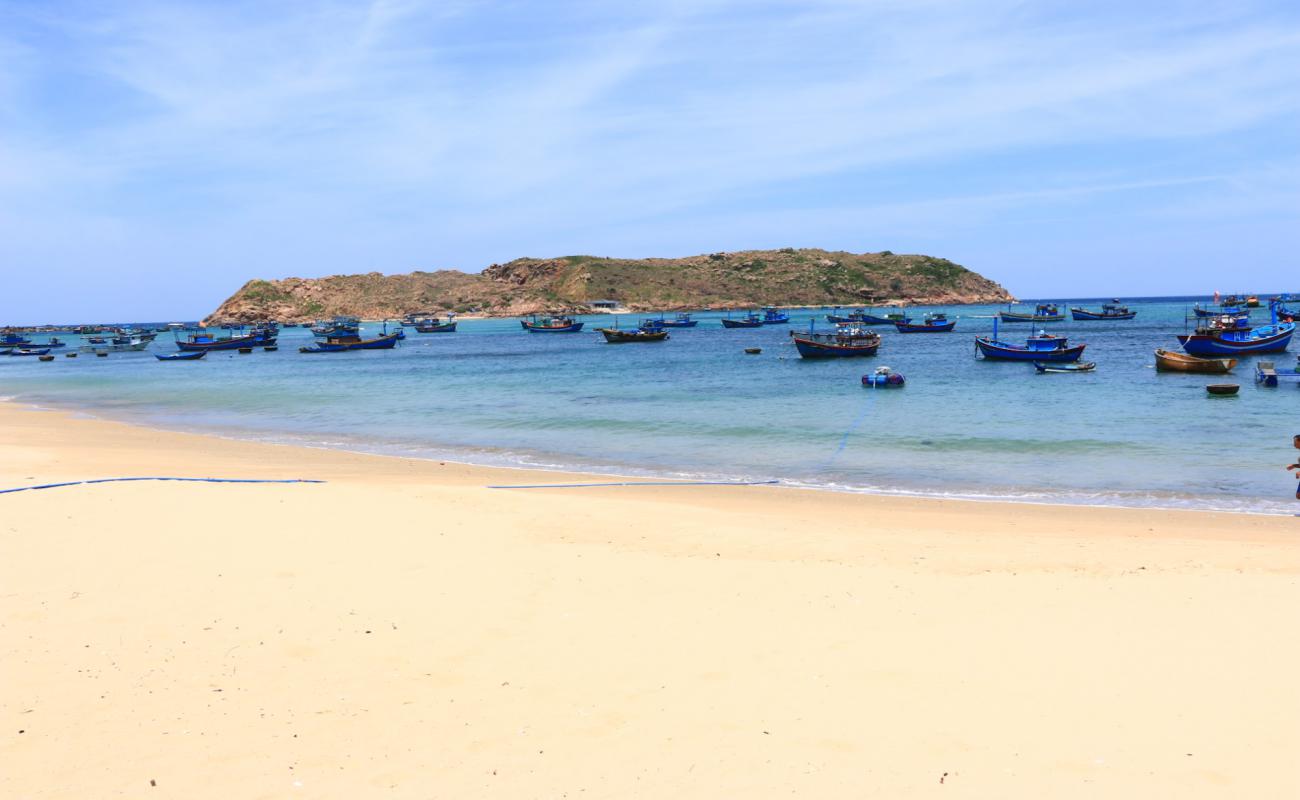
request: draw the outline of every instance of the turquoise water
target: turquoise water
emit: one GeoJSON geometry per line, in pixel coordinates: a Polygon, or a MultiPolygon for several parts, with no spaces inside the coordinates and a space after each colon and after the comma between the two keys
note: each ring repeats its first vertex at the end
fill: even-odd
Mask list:
{"type": "MultiPolygon", "coordinates": [[[[1155,373],[1152,352],[1157,347],[1176,349],[1189,299],[1131,301],[1139,316],[1134,322],[1057,322],[1051,331],[1089,344],[1084,358],[1099,363],[1093,375],[1036,375],[1030,365],[977,361],[972,336],[990,332],[995,306],[945,308],[959,323],[952,334],[902,335],[880,327],[884,342],[876,359],[801,361],[788,341],[788,327],[804,328],[825,310],[792,311],[793,326],[725,330],[707,313],[697,328],[675,330],[663,344],[607,345],[592,329],[610,317],[586,317],[588,331],[570,335],[526,334],[515,320],[467,320],[455,334],[415,334],[396,350],[308,356],[296,352],[311,336],[305,329],[286,329],[278,353],[214,353],[195,363],[160,363],[147,353],[55,360],[0,357],[0,396],[163,427],[257,439],[490,464],[582,469],[619,474],[722,479],[775,479],[789,484],[846,490],[1065,503],[1295,513],[1295,480],[1282,468],[1295,459],[1290,437],[1300,431],[1300,392],[1291,386],[1256,388],[1248,358],[1227,381],[1243,384],[1236,398],[1208,398],[1203,388],[1217,377],[1155,373]],[[886,364],[908,377],[903,390],[864,390],[859,376],[886,364]],[[759,356],[744,355],[745,347],[763,347],[759,356]]],[[[1024,338],[1032,326],[1002,325],[1003,338],[1024,338]]],[[[163,334],[153,349],[171,352],[170,334],[163,334]]],[[[1284,353],[1272,359],[1290,366],[1294,357],[1284,353]]]]}

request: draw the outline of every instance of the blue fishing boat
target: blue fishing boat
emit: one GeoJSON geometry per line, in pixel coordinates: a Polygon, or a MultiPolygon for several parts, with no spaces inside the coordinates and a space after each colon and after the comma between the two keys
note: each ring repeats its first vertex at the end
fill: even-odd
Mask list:
{"type": "Polygon", "coordinates": [[[565,316],[555,316],[540,318],[534,316],[529,320],[520,320],[523,329],[531,333],[572,333],[581,331],[585,323],[581,322],[575,322],[572,318],[565,316]]]}
{"type": "Polygon", "coordinates": [[[999,312],[999,316],[1003,322],[1018,322],[1041,323],[1062,321],[1066,318],[1059,310],[1058,306],[1053,303],[1039,303],[1032,314],[1011,311],[1009,306],[1008,310],[999,312]]]}
{"type": "Polygon", "coordinates": [[[956,321],[947,319],[945,314],[926,314],[923,323],[913,323],[909,321],[894,321],[894,325],[897,331],[904,334],[917,333],[930,333],[949,332],[954,329],[956,321]]]}
{"type": "Polygon", "coordinates": [[[1036,336],[1029,337],[1023,346],[999,340],[997,320],[995,318],[993,335],[989,337],[976,337],[975,342],[978,353],[986,360],[993,360],[1060,363],[1078,361],[1087,345],[1085,343],[1069,347],[1067,338],[1050,335],[1043,330],[1036,336]]]}
{"type": "Polygon", "coordinates": [[[857,309],[846,315],[842,315],[833,313],[826,315],[826,319],[833,323],[852,323],[860,325],[890,325],[898,321],[907,321],[907,317],[902,312],[890,312],[883,315],[871,313],[864,309],[857,309]]]}
{"type": "Polygon", "coordinates": [[[693,319],[691,314],[682,312],[678,312],[673,319],[666,319],[661,315],[658,321],[660,327],[681,328],[695,327],[699,322],[693,319]]]}
{"type": "Polygon", "coordinates": [[[1184,350],[1190,355],[1206,357],[1251,355],[1281,352],[1287,349],[1296,326],[1295,322],[1276,322],[1270,325],[1255,328],[1239,329],[1224,329],[1212,326],[1199,326],[1194,334],[1184,334],[1177,337],[1184,350]]]}
{"type": "Polygon", "coordinates": [[[789,314],[770,307],[766,307],[762,309],[763,315],[762,320],[762,324],[766,325],[779,324],[786,324],[790,322],[789,314]]]}
{"type": "Polygon", "coordinates": [[[310,328],[313,335],[326,337],[337,336],[358,335],[360,331],[360,319],[352,316],[338,316],[328,321],[319,321],[310,328]]]}
{"type": "Polygon", "coordinates": [[[204,350],[197,350],[195,351],[180,351],[175,353],[165,354],[154,354],[156,358],[161,361],[192,361],[204,358],[208,351],[204,350]]]}
{"type": "Polygon", "coordinates": [[[33,345],[33,342],[23,335],[9,332],[0,335],[0,346],[19,346],[17,347],[33,345]]]}
{"type": "Polygon", "coordinates": [[[17,347],[8,350],[8,355],[13,356],[41,356],[48,355],[51,349],[47,348],[35,348],[17,347]]]}
{"type": "Polygon", "coordinates": [[[1072,319],[1076,321],[1099,321],[1130,320],[1135,318],[1137,312],[1130,309],[1126,306],[1121,305],[1119,300],[1115,299],[1110,303],[1103,304],[1100,311],[1093,311],[1079,307],[1071,308],[1072,319]]]}
{"type": "Polygon", "coordinates": [[[614,328],[600,328],[596,329],[605,337],[607,343],[661,342],[668,339],[670,335],[668,329],[660,328],[641,328],[629,330],[614,328]]]}
{"type": "Polygon", "coordinates": [[[331,353],[361,350],[392,349],[400,339],[399,333],[385,334],[372,339],[363,339],[355,335],[349,335],[330,337],[311,346],[299,347],[299,353],[331,353]]]}
{"type": "Polygon", "coordinates": [[[724,328],[756,328],[760,327],[764,324],[763,319],[757,312],[748,312],[746,316],[740,319],[734,319],[729,316],[721,319],[720,322],[724,328]]]}
{"type": "Polygon", "coordinates": [[[790,336],[802,358],[811,359],[875,356],[882,341],[880,335],[859,325],[850,323],[839,323],[834,332],[818,333],[811,329],[805,333],[790,332],[790,336]]]}
{"type": "Polygon", "coordinates": [[[655,318],[642,319],[638,326],[638,330],[653,332],[665,329],[664,320],[655,318]]]}

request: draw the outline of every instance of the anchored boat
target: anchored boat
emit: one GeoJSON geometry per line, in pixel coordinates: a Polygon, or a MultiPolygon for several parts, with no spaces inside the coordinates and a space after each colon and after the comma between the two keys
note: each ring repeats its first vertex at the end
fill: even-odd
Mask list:
{"type": "Polygon", "coordinates": [[[299,347],[299,353],[329,353],[359,350],[390,349],[394,347],[401,337],[400,331],[370,339],[362,339],[356,335],[345,335],[330,337],[311,346],[299,347]]]}
{"type": "Polygon", "coordinates": [[[840,323],[834,332],[818,333],[811,331],[804,333],[790,333],[791,337],[801,357],[808,359],[873,356],[877,354],[881,341],[880,335],[857,324],[840,323]]]}
{"type": "Polygon", "coordinates": [[[1099,312],[1077,307],[1071,309],[1072,318],[1076,321],[1083,321],[1130,320],[1135,318],[1137,312],[1131,310],[1126,306],[1121,305],[1119,300],[1115,299],[1110,303],[1103,304],[1099,312]]]}
{"type": "Polygon", "coordinates": [[[999,316],[1003,322],[1018,322],[1041,323],[1062,321],[1066,318],[1059,310],[1058,306],[1053,303],[1039,303],[1032,314],[1008,310],[1000,312],[999,316]]]}
{"type": "Polygon", "coordinates": [[[534,316],[529,320],[521,320],[520,323],[523,329],[531,333],[572,333],[581,331],[585,323],[581,322],[575,322],[572,318],[565,316],[553,316],[542,318],[534,316]]]}
{"type": "Polygon", "coordinates": [[[928,314],[924,317],[924,321],[920,324],[897,320],[892,322],[899,333],[930,333],[949,332],[954,329],[956,321],[947,319],[945,314],[939,313],[937,314],[928,314]]]}
{"type": "Polygon", "coordinates": [[[1195,356],[1231,356],[1273,353],[1285,351],[1295,330],[1296,322],[1276,322],[1270,325],[1254,328],[1235,328],[1227,329],[1211,326],[1199,326],[1193,334],[1178,335],[1178,340],[1188,354],[1195,356]]]}
{"type": "Polygon", "coordinates": [[[998,337],[998,322],[995,317],[993,335],[989,337],[976,337],[975,341],[977,352],[987,360],[995,360],[1062,363],[1077,362],[1086,347],[1086,343],[1069,347],[1067,338],[1050,335],[1041,330],[1038,335],[1029,337],[1023,346],[1002,341],[998,337]]]}
{"type": "Polygon", "coordinates": [[[1229,372],[1235,367],[1237,360],[1232,358],[1203,358],[1161,349],[1155,350],[1156,370],[1205,374],[1225,374],[1229,372]]]}
{"type": "Polygon", "coordinates": [[[598,332],[602,333],[608,343],[660,342],[669,338],[669,331],[662,329],[650,329],[640,328],[633,330],[623,330],[616,328],[598,328],[598,332]]]}
{"type": "Polygon", "coordinates": [[[763,317],[756,312],[748,312],[746,316],[740,319],[734,319],[729,316],[721,319],[720,322],[724,328],[756,328],[760,327],[764,324],[763,317]]]}

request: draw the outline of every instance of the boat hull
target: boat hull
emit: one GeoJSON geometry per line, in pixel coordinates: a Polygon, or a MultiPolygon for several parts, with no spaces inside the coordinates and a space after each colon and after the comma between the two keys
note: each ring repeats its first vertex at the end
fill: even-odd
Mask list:
{"type": "Polygon", "coordinates": [[[1180,372],[1202,374],[1226,374],[1232,370],[1237,363],[1236,359],[1229,358],[1219,359],[1208,359],[1157,349],[1155,353],[1157,371],[1168,372],[1180,372]]]}
{"type": "Polygon", "coordinates": [[[820,341],[795,334],[792,338],[801,357],[807,359],[818,359],[873,356],[877,354],[880,344],[879,338],[865,339],[859,342],[848,341],[843,343],[820,341]]]}
{"type": "Polygon", "coordinates": [[[1284,323],[1278,326],[1278,331],[1271,334],[1259,335],[1263,329],[1258,329],[1240,338],[1232,338],[1232,334],[1238,332],[1216,333],[1201,333],[1177,336],[1178,340],[1188,354],[1195,356],[1229,356],[1276,353],[1286,351],[1295,328],[1295,323],[1284,323]]]}
{"type": "Polygon", "coordinates": [[[983,358],[990,360],[1054,363],[1066,363],[1078,361],[1086,348],[1086,344],[1054,349],[1038,349],[1007,344],[982,337],[977,337],[976,346],[983,358]]]}
{"type": "Polygon", "coordinates": [[[633,331],[606,328],[598,329],[602,334],[608,343],[625,343],[660,342],[669,338],[669,332],[665,330],[654,330],[640,329],[633,331]]]}
{"type": "Polygon", "coordinates": [[[238,349],[244,347],[256,347],[276,344],[276,338],[259,335],[248,335],[250,336],[215,339],[208,341],[186,341],[176,340],[176,346],[183,351],[214,351],[238,349]]]}
{"type": "Polygon", "coordinates": [[[585,324],[582,322],[576,322],[566,326],[557,326],[551,327],[531,324],[526,321],[521,321],[522,328],[531,333],[573,333],[580,332],[585,324]]]}
{"type": "Polygon", "coordinates": [[[719,320],[724,328],[757,328],[762,327],[763,323],[761,320],[735,320],[724,318],[719,320]]]}
{"type": "Polygon", "coordinates": [[[939,333],[950,332],[955,328],[956,320],[946,322],[926,325],[927,324],[916,324],[896,321],[893,323],[898,333],[910,334],[913,333],[939,333]]]}
{"type": "Polygon", "coordinates": [[[1047,315],[1021,314],[1013,312],[1008,312],[1002,311],[1000,315],[1002,322],[1008,322],[1043,323],[1064,321],[1065,314],[1047,315]]]}
{"type": "Polygon", "coordinates": [[[399,339],[399,335],[395,333],[369,340],[333,342],[321,342],[309,347],[303,347],[299,348],[299,353],[330,353],[366,350],[393,349],[399,339]]]}
{"type": "Polygon", "coordinates": [[[1137,312],[1133,311],[1121,313],[1104,313],[1094,312],[1079,308],[1071,308],[1071,314],[1074,321],[1109,321],[1130,320],[1135,318],[1137,312]]]}
{"type": "Polygon", "coordinates": [[[196,351],[184,351],[168,354],[155,354],[155,358],[160,361],[192,361],[201,359],[205,357],[208,351],[204,350],[196,351]]]}
{"type": "Polygon", "coordinates": [[[456,332],[457,323],[453,322],[439,325],[415,325],[416,332],[424,334],[429,333],[437,333],[456,332]]]}

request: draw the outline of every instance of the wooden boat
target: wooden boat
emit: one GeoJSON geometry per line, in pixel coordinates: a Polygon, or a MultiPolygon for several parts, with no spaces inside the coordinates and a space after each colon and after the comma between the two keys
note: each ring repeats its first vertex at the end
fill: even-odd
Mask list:
{"type": "Polygon", "coordinates": [[[919,324],[906,321],[894,321],[894,325],[898,333],[931,333],[950,332],[955,328],[956,320],[948,320],[944,314],[925,315],[924,322],[919,324]]]}
{"type": "Polygon", "coordinates": [[[44,362],[49,362],[54,360],[56,358],[52,355],[45,354],[47,355],[40,355],[38,358],[39,361],[44,362]]]}
{"type": "Polygon", "coordinates": [[[724,328],[756,328],[760,327],[764,324],[762,317],[755,312],[750,312],[744,318],[738,319],[734,319],[727,317],[719,320],[724,328]]]}
{"type": "Polygon", "coordinates": [[[1040,323],[1062,321],[1066,318],[1059,310],[1056,304],[1050,303],[1039,303],[1032,314],[1008,310],[998,313],[1003,322],[1019,322],[1040,323]]]}
{"type": "Polygon", "coordinates": [[[1017,345],[999,340],[997,322],[996,318],[992,337],[976,337],[975,342],[977,350],[986,360],[996,360],[1061,363],[1077,362],[1087,345],[1082,344],[1069,347],[1067,337],[1058,337],[1041,332],[1036,336],[1029,337],[1024,345],[1017,345]]]}
{"type": "Polygon", "coordinates": [[[572,333],[581,331],[585,323],[581,322],[575,322],[572,318],[565,316],[553,316],[540,319],[534,315],[531,321],[521,319],[520,323],[524,330],[533,333],[572,333]]]}
{"type": "Polygon", "coordinates": [[[762,351],[761,348],[745,348],[744,351],[747,354],[754,355],[761,354],[762,351]]]}
{"type": "Polygon", "coordinates": [[[834,332],[822,333],[811,332],[799,333],[791,332],[790,336],[802,358],[811,359],[875,356],[882,341],[880,335],[857,324],[840,323],[834,332]]]}
{"type": "Polygon", "coordinates": [[[1219,396],[1236,395],[1241,387],[1237,384],[1211,384],[1206,386],[1206,389],[1209,394],[1219,396]]]}
{"type": "Polygon", "coordinates": [[[1273,361],[1261,361],[1256,364],[1256,373],[1255,377],[1256,383],[1268,387],[1276,387],[1282,382],[1290,382],[1300,384],[1300,369],[1278,369],[1273,361]]]}
{"type": "Polygon", "coordinates": [[[762,320],[762,324],[766,325],[779,324],[788,324],[790,320],[788,313],[769,307],[762,308],[763,315],[762,320]]]}
{"type": "Polygon", "coordinates": [[[1263,354],[1286,351],[1297,324],[1293,322],[1280,322],[1275,324],[1244,330],[1237,329],[1223,330],[1211,327],[1198,327],[1194,334],[1177,336],[1178,340],[1188,354],[1196,356],[1212,356],[1263,354]]]}
{"type": "Polygon", "coordinates": [[[400,339],[398,332],[369,339],[362,339],[356,335],[330,337],[311,346],[299,347],[299,353],[326,353],[345,352],[357,350],[392,349],[400,339]]]}
{"type": "Polygon", "coordinates": [[[201,359],[205,357],[208,351],[204,350],[198,350],[196,351],[180,351],[175,353],[165,354],[154,354],[159,361],[192,361],[201,359]]]}
{"type": "Polygon", "coordinates": [[[1235,367],[1237,360],[1232,358],[1203,358],[1157,348],[1155,355],[1157,371],[1171,371],[1204,374],[1225,374],[1229,372],[1235,367]]]}
{"type": "Polygon", "coordinates": [[[1066,363],[1058,364],[1034,362],[1034,366],[1036,371],[1041,374],[1048,373],[1073,373],[1090,372],[1095,370],[1096,366],[1095,362],[1087,362],[1076,364],[1070,364],[1066,363]]]}
{"type": "Polygon", "coordinates": [[[1101,321],[1130,320],[1135,318],[1137,312],[1131,310],[1126,306],[1121,305],[1118,298],[1110,303],[1103,304],[1100,311],[1093,311],[1078,307],[1070,308],[1073,320],[1078,321],[1101,321]]]}
{"type": "Polygon", "coordinates": [[[905,377],[900,373],[893,372],[889,366],[880,366],[873,373],[862,375],[861,380],[862,385],[872,388],[903,388],[905,384],[905,377]]]}
{"type": "Polygon", "coordinates": [[[602,333],[608,343],[660,342],[669,338],[669,331],[661,329],[646,329],[624,330],[616,328],[598,328],[598,332],[602,333]]]}

